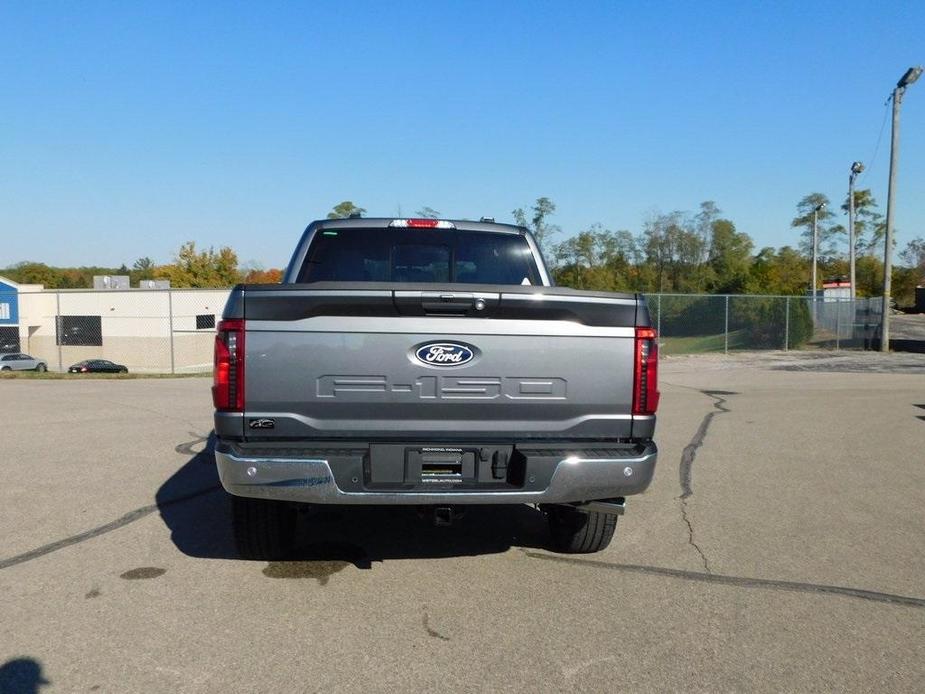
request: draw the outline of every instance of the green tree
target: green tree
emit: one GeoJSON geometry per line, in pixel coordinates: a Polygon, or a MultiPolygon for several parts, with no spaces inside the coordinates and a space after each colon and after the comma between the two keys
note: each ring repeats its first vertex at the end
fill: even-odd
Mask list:
{"type": "Polygon", "coordinates": [[[642,235],[640,240],[645,252],[645,262],[652,267],[655,281],[654,285],[648,289],[661,293],[670,291],[675,288],[666,282],[669,267],[674,262],[677,237],[676,231],[681,213],[676,212],[669,215],[655,213],[644,223],[642,235]]]}
{"type": "Polygon", "coordinates": [[[133,264],[133,273],[136,277],[136,279],[145,280],[154,279],[155,264],[150,257],[140,257],[133,264]]]}
{"type": "Polygon", "coordinates": [[[764,294],[801,295],[808,289],[807,272],[807,260],[796,250],[788,245],[776,250],[770,247],[762,248],[754,258],[750,267],[749,292],[764,294]]]}
{"type": "Polygon", "coordinates": [[[856,273],[856,292],[858,297],[871,297],[882,296],[883,290],[883,280],[884,272],[883,263],[881,259],[872,255],[864,255],[857,258],[856,273]]]}
{"type": "Polygon", "coordinates": [[[913,268],[898,266],[894,266],[892,274],[892,287],[891,294],[899,306],[913,306],[915,302],[915,289],[921,281],[922,276],[918,270],[913,268]]]}
{"type": "Polygon", "coordinates": [[[428,219],[439,219],[441,215],[440,212],[428,206],[424,206],[419,210],[414,213],[417,218],[428,219]]]}
{"type": "Polygon", "coordinates": [[[834,236],[838,233],[828,221],[835,215],[830,209],[830,201],[823,193],[811,193],[803,198],[797,205],[797,216],[791,221],[791,227],[802,229],[801,238],[799,249],[808,257],[812,256],[812,244],[814,211],[821,205],[825,206],[817,212],[818,254],[823,255],[834,255],[835,251],[833,243],[834,236]]]}
{"type": "Polygon", "coordinates": [[[705,201],[700,204],[700,211],[693,217],[693,226],[701,242],[703,254],[699,260],[697,282],[697,291],[704,291],[712,279],[709,275],[707,263],[713,230],[713,224],[719,219],[721,211],[714,201],[705,201]]]}
{"type": "Polygon", "coordinates": [[[366,212],[367,210],[356,205],[351,201],[347,200],[335,205],[331,211],[327,216],[328,219],[342,219],[349,218],[352,216],[358,216],[362,217],[366,212]]]}
{"type": "Polygon", "coordinates": [[[788,349],[798,348],[810,340],[814,329],[808,303],[803,301],[790,301],[788,314],[788,304],[784,300],[776,298],[759,299],[749,299],[748,314],[743,325],[745,332],[744,340],[749,348],[781,348],[784,336],[786,335],[788,349]]]}
{"type": "Polygon", "coordinates": [[[201,251],[196,250],[195,242],[190,241],[183,244],[177,253],[173,264],[159,268],[159,274],[169,279],[173,287],[227,287],[235,284],[241,280],[236,253],[230,247],[221,247],[217,253],[213,248],[201,251]]]}
{"type": "Polygon", "coordinates": [[[747,234],[737,231],[733,222],[726,219],[717,219],[712,222],[709,252],[709,265],[713,275],[710,290],[719,293],[743,293],[748,289],[749,271],[752,260],[753,242],[747,234]]]}
{"type": "MultiPolygon", "coordinates": [[[[913,305],[915,301],[915,293],[916,287],[925,285],[925,239],[917,237],[907,243],[900,255],[902,261],[906,264],[906,268],[899,268],[899,277],[894,279],[895,295],[903,297],[905,305],[913,305]]],[[[897,269],[893,268],[895,277],[897,269]]]]}
{"type": "Polygon", "coordinates": [[[917,237],[909,241],[900,256],[903,261],[908,267],[918,270],[925,275],[925,240],[921,237],[917,237]]]}
{"type": "Polygon", "coordinates": [[[60,288],[63,277],[61,272],[56,268],[50,267],[43,263],[26,261],[17,264],[4,271],[5,275],[14,281],[20,284],[41,284],[48,288],[60,288]]]}
{"type": "MultiPolygon", "coordinates": [[[[567,264],[578,264],[587,267],[596,267],[608,264],[622,254],[615,235],[598,224],[594,224],[587,230],[565,240],[555,246],[554,257],[557,261],[567,264]]],[[[624,263],[626,258],[621,258],[624,263]]]]}
{"type": "Polygon", "coordinates": [[[516,224],[529,229],[546,257],[551,260],[553,256],[552,238],[561,231],[560,227],[549,223],[548,218],[555,213],[556,205],[552,200],[546,197],[539,197],[530,210],[531,216],[528,223],[527,212],[522,208],[517,208],[512,213],[516,224]]]}
{"type": "Polygon", "coordinates": [[[654,282],[646,289],[650,291],[669,292],[695,292],[703,282],[703,259],[705,251],[705,245],[690,217],[678,211],[665,214],[654,212],[644,224],[643,231],[639,242],[644,250],[646,263],[651,265],[654,282]]]}
{"type": "Polygon", "coordinates": [[[554,246],[552,250],[555,266],[554,275],[557,283],[575,288],[613,291],[628,288],[628,272],[630,261],[628,256],[627,241],[632,242],[632,235],[627,232],[614,233],[605,229],[598,223],[590,228],[554,246]]]}
{"type": "MultiPolygon", "coordinates": [[[[855,250],[858,255],[882,252],[885,234],[885,222],[882,215],[877,211],[877,203],[870,189],[854,190],[855,212],[855,250]]],[[[847,196],[841,207],[846,213],[849,209],[849,201],[847,196]]]]}

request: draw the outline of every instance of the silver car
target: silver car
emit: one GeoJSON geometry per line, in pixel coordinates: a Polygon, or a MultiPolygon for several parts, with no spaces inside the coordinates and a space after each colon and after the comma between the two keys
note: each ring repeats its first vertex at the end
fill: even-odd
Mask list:
{"type": "Polygon", "coordinates": [[[0,371],[16,371],[31,370],[41,372],[47,371],[47,363],[23,353],[8,353],[6,354],[0,354],[0,371]]]}

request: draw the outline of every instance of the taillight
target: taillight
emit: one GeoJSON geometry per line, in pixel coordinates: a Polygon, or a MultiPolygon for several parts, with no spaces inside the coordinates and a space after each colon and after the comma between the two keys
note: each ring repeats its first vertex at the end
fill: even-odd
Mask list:
{"type": "Polygon", "coordinates": [[[214,368],[212,394],[215,408],[224,411],[244,411],[244,320],[238,319],[221,321],[218,325],[214,348],[214,368]]]}
{"type": "Polygon", "coordinates": [[[658,407],[659,395],[657,380],[657,364],[658,360],[657,335],[653,328],[645,327],[637,327],[635,334],[634,385],[632,410],[634,415],[654,415],[658,407]]]}

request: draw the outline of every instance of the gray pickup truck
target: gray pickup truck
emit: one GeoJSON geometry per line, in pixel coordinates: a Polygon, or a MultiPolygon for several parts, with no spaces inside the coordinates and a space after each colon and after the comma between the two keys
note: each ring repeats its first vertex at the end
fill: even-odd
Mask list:
{"type": "Polygon", "coordinates": [[[595,552],[609,545],[626,496],[645,491],[653,476],[658,451],[653,441],[658,400],[656,337],[644,299],[638,295],[582,291],[553,287],[535,241],[525,228],[490,222],[360,218],[317,221],[307,226],[280,285],[238,285],[231,293],[215,338],[214,399],[217,465],[223,487],[232,495],[232,524],[239,554],[247,559],[284,558],[294,544],[297,513],[301,504],[416,505],[438,524],[449,523],[466,505],[534,503],[547,515],[554,547],[562,552],[595,552]]]}

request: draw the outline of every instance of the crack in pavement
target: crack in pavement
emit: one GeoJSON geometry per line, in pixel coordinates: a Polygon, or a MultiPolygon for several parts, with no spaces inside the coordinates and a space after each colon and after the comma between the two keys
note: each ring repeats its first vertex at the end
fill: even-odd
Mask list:
{"type": "Polygon", "coordinates": [[[692,482],[692,468],[698,449],[702,446],[712,420],[718,414],[730,412],[725,396],[738,395],[734,391],[704,390],[679,384],[667,384],[696,391],[713,399],[714,409],[706,414],[691,441],[682,452],[679,472],[682,494],[678,497],[682,518],[688,531],[689,543],[699,554],[704,567],[704,573],[643,565],[617,564],[549,555],[524,550],[525,554],[530,557],[632,573],[652,575],[747,588],[756,588],[796,592],[831,594],[852,598],[897,605],[925,608],[925,598],[920,598],[832,585],[733,576],[713,573],[706,556],[694,538],[694,527],[688,515],[688,499],[693,495],[692,482]]]}
{"type": "Polygon", "coordinates": [[[221,489],[221,485],[216,485],[198,490],[161,502],[144,506],[129,512],[115,520],[66,538],[50,543],[9,558],[0,560],[0,570],[32,560],[75,544],[81,543],[125,526],[147,516],[156,511],[167,507],[203,496],[221,489]]]}
{"type": "Polygon", "coordinates": [[[733,391],[710,390],[703,390],[690,388],[713,399],[713,409],[704,416],[694,436],[682,452],[679,469],[679,476],[682,493],[679,497],[681,515],[688,532],[688,542],[700,556],[704,569],[708,574],[712,573],[706,554],[695,540],[693,524],[688,514],[688,498],[693,495],[692,482],[692,468],[698,449],[702,446],[714,417],[722,413],[727,413],[731,410],[725,406],[726,400],[724,396],[737,395],[733,391]]]}
{"type": "MultiPolygon", "coordinates": [[[[70,546],[75,545],[121,528],[161,509],[206,495],[222,488],[220,484],[206,487],[169,499],[135,509],[112,521],[60,540],[36,548],[15,556],[0,560],[0,570],[5,569],[29,561],[70,546]]],[[[191,441],[178,444],[175,448],[176,452],[195,457],[206,456],[211,449],[211,432],[203,436],[190,430],[189,434],[195,438],[191,441]],[[202,443],[206,443],[203,450],[197,451],[192,449],[202,443]]]]}
{"type": "Polygon", "coordinates": [[[682,453],[679,470],[680,483],[682,491],[681,500],[686,499],[693,494],[692,485],[692,467],[698,450],[702,445],[713,419],[717,415],[731,411],[725,406],[726,400],[723,396],[739,394],[730,391],[708,390],[697,390],[699,392],[713,399],[714,409],[705,415],[696,433],[682,453]]]}
{"type": "Polygon", "coordinates": [[[424,609],[422,622],[424,628],[428,636],[444,641],[450,641],[451,639],[432,628],[429,623],[429,616],[426,608],[424,609]]]}
{"type": "Polygon", "coordinates": [[[687,509],[687,500],[681,497],[680,501],[682,518],[688,530],[688,542],[697,552],[700,556],[704,569],[708,574],[712,573],[708,560],[704,552],[694,539],[694,532],[693,525],[688,516],[687,509]]]}
{"type": "Polygon", "coordinates": [[[710,573],[704,573],[660,567],[629,564],[620,564],[547,554],[526,550],[521,550],[527,557],[588,567],[629,573],[660,576],[698,582],[710,583],[737,587],[832,595],[902,606],[921,608],[925,608],[925,598],[914,597],[840,586],[769,579],[752,578],[710,573]]]}

